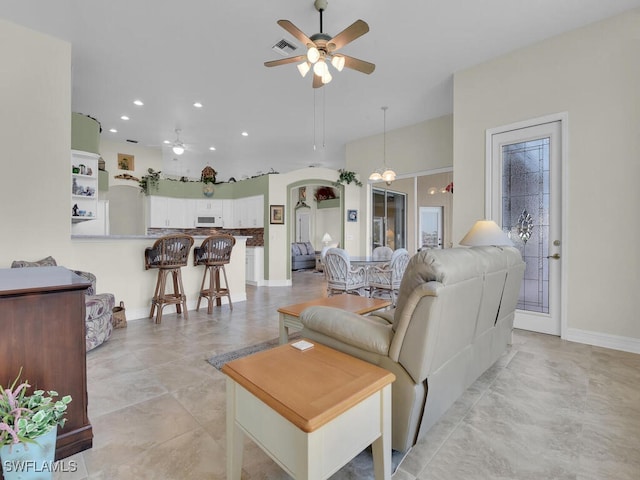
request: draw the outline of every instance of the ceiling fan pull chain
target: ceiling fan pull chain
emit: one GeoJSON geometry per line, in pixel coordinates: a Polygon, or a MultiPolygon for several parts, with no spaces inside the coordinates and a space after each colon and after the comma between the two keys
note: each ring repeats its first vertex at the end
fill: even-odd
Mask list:
{"type": "Polygon", "coordinates": [[[314,152],[316,149],[316,91],[314,88],[313,93],[313,146],[314,152]]]}
{"type": "Polygon", "coordinates": [[[322,111],[323,117],[323,126],[322,124],[323,131],[323,135],[322,142],[323,150],[326,146],[325,141],[325,136],[326,130],[325,125],[326,127],[326,89],[323,89],[322,93],[323,95],[323,113],[322,111]]]}

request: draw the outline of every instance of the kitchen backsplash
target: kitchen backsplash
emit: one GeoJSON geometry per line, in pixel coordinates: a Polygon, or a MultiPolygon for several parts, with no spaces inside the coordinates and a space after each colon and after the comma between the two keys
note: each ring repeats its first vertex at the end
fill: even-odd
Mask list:
{"type": "Polygon", "coordinates": [[[242,229],[234,229],[206,228],[201,227],[192,229],[150,228],[148,230],[148,235],[166,235],[176,233],[185,233],[194,236],[208,236],[216,233],[220,233],[238,236],[248,236],[246,246],[264,246],[264,228],[242,229]]]}

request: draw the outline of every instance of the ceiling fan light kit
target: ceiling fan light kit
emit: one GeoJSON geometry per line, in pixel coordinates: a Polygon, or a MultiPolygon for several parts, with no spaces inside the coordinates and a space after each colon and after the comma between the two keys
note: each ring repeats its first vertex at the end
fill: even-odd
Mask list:
{"type": "Polygon", "coordinates": [[[327,64],[328,60],[339,73],[345,67],[367,74],[372,73],[375,69],[375,64],[341,54],[335,54],[336,51],[369,31],[367,23],[359,19],[337,35],[333,37],[323,32],[323,11],[327,9],[327,0],[315,0],[314,5],[320,16],[320,32],[309,36],[304,33],[288,20],[279,20],[277,23],[300,42],[307,47],[306,55],[300,55],[279,60],[264,62],[265,66],[270,67],[303,61],[297,65],[300,73],[304,78],[313,65],[314,73],[313,88],[319,88],[333,80],[327,64]]]}
{"type": "Polygon", "coordinates": [[[183,154],[185,150],[184,145],[181,141],[179,135],[181,130],[179,129],[175,129],[176,135],[176,141],[173,143],[172,148],[173,153],[177,155],[181,155],[183,154]]]}

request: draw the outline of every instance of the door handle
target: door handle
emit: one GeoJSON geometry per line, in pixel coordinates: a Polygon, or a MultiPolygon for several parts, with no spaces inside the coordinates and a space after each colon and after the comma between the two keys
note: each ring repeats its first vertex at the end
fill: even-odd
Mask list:
{"type": "Polygon", "coordinates": [[[560,254],[556,253],[555,254],[545,257],[547,258],[556,259],[560,259],[560,254]]]}

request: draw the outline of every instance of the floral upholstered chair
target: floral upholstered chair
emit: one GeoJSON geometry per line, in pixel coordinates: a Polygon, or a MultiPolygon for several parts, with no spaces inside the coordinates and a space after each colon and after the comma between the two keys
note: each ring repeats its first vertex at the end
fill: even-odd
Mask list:
{"type": "MultiPolygon", "coordinates": [[[[111,335],[113,330],[112,319],[112,314],[115,303],[114,295],[109,293],[95,294],[96,286],[96,277],[92,273],[74,270],[72,271],[92,284],[85,292],[85,300],[86,312],[85,316],[86,332],[86,352],[90,351],[105,342],[111,335]]],[[[52,257],[47,257],[39,261],[33,262],[19,260],[12,263],[11,268],[57,266],[56,260],[52,257]]]]}

